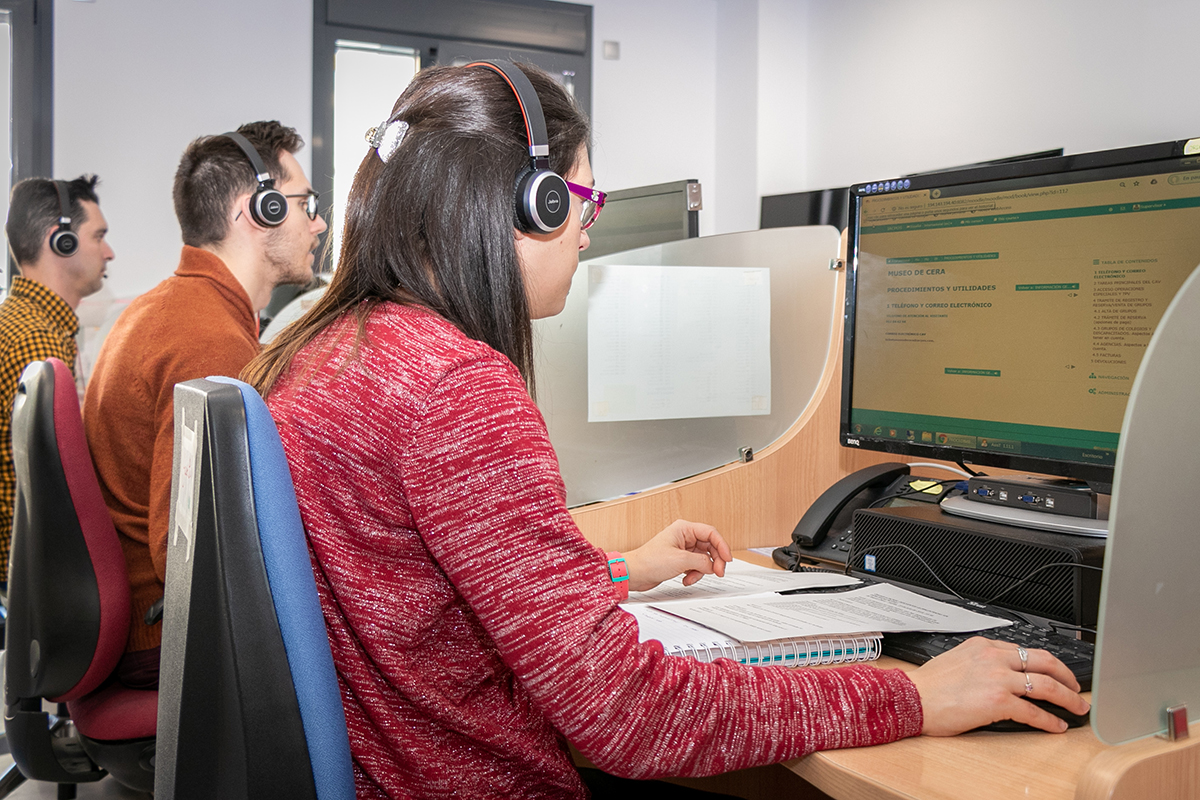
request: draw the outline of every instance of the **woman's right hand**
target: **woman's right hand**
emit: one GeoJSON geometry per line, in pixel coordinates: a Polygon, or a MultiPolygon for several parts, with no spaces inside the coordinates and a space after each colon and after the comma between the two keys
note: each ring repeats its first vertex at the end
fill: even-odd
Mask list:
{"type": "Polygon", "coordinates": [[[723,576],[726,564],[732,560],[732,552],[722,536],[712,526],[681,520],[677,520],[640,547],[624,554],[627,568],[630,591],[648,591],[662,582],[684,573],[684,586],[692,585],[706,575],[723,576]]]}
{"type": "Polygon", "coordinates": [[[907,674],[916,686],[921,699],[924,718],[922,734],[938,736],[953,735],[995,722],[1009,719],[1051,732],[1064,732],[1067,728],[1066,722],[1027,701],[1025,697],[1049,701],[1081,716],[1089,710],[1089,703],[1079,695],[1079,684],[1068,668],[1047,651],[1027,649],[1027,672],[1023,667],[1018,648],[1015,644],[974,637],[907,674]]]}

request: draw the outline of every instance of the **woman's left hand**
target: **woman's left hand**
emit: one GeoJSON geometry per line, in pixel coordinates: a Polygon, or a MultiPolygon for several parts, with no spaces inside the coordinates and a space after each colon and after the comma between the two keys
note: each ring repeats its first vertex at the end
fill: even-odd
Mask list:
{"type": "Polygon", "coordinates": [[[634,591],[646,591],[680,574],[684,574],[684,585],[692,585],[708,574],[724,575],[725,565],[732,560],[731,549],[713,526],[677,520],[641,547],[624,554],[629,576],[629,590],[634,591]]]}

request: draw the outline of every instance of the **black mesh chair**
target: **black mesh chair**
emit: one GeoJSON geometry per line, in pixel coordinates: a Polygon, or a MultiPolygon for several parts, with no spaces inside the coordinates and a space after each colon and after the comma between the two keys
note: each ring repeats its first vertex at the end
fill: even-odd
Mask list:
{"type": "Polygon", "coordinates": [[[178,384],[175,389],[175,443],[162,652],[155,793],[158,800],[252,800],[353,800],[354,784],[344,712],[295,495],[277,430],[261,399],[250,386],[228,379],[215,378],[178,384]]]}
{"type": "Polygon", "coordinates": [[[148,791],[153,787],[157,692],[127,689],[110,677],[125,648],[130,622],[130,590],[121,546],[99,487],[84,434],[73,375],[64,363],[54,358],[30,364],[22,374],[14,406],[12,434],[16,483],[6,625],[5,732],[16,765],[0,781],[0,797],[26,778],[59,783],[59,796],[73,796],[74,784],[99,780],[107,773],[131,788],[148,791]],[[60,704],[54,716],[43,711],[43,699],[60,704]]]}

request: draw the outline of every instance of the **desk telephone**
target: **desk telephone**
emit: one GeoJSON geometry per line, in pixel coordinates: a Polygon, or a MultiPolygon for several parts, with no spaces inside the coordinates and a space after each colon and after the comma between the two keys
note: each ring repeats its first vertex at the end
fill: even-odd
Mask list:
{"type": "MultiPolygon", "coordinates": [[[[851,549],[853,516],[855,511],[869,506],[888,496],[910,491],[912,484],[923,479],[911,476],[909,464],[889,462],[863,468],[841,479],[820,495],[799,521],[792,534],[792,543],[773,552],[773,561],[784,569],[793,569],[801,562],[823,562],[844,565],[851,549]]],[[[930,494],[921,493],[912,495],[912,499],[927,502],[937,502],[947,490],[939,488],[930,494]]]]}

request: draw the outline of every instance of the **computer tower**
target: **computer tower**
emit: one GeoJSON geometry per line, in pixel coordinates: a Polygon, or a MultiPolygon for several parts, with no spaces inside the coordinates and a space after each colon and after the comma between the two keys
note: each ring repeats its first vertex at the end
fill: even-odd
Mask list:
{"type": "Polygon", "coordinates": [[[858,510],[854,515],[852,548],[847,561],[850,572],[942,592],[950,590],[966,598],[1093,630],[1096,625],[1105,540],[985,522],[946,514],[934,505],[921,505],[858,510]]]}

